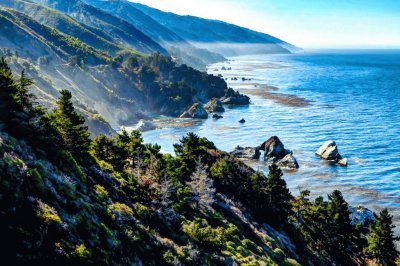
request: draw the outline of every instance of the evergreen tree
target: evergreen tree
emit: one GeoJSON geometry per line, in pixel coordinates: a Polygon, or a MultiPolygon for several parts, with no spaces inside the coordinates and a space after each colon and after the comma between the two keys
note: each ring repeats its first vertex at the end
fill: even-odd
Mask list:
{"type": "Polygon", "coordinates": [[[27,107],[27,108],[32,107],[32,103],[31,99],[33,98],[33,94],[29,93],[29,87],[34,84],[33,80],[29,78],[26,77],[25,70],[22,70],[20,77],[18,80],[17,85],[16,99],[18,103],[22,106],[27,107]]]}
{"type": "Polygon", "coordinates": [[[287,218],[291,211],[291,202],[292,197],[284,179],[282,179],[283,174],[281,170],[277,165],[273,164],[273,165],[269,167],[269,172],[268,177],[266,181],[265,187],[268,193],[269,197],[269,206],[273,214],[273,219],[274,220],[270,221],[276,225],[287,222],[287,218]]]}
{"type": "Polygon", "coordinates": [[[15,79],[12,73],[11,69],[5,59],[2,57],[0,60],[0,118],[8,127],[12,128],[11,121],[16,117],[17,113],[22,111],[21,105],[19,105],[16,99],[17,91],[17,84],[15,79]]]}
{"type": "Polygon", "coordinates": [[[345,254],[352,254],[353,247],[356,242],[356,231],[355,227],[351,224],[349,207],[347,202],[344,199],[341,192],[335,189],[332,194],[328,195],[329,202],[327,207],[328,215],[329,222],[331,223],[328,231],[328,235],[327,242],[331,251],[333,256],[337,259],[341,261],[345,262],[346,258],[345,254]]]}
{"type": "Polygon", "coordinates": [[[382,210],[379,215],[380,216],[375,215],[376,219],[370,228],[370,233],[368,239],[368,246],[366,252],[371,258],[376,260],[382,265],[396,265],[396,260],[398,253],[395,246],[394,241],[399,240],[399,238],[395,237],[393,231],[394,226],[392,223],[392,216],[390,216],[387,209],[382,210]]]}
{"type": "Polygon", "coordinates": [[[85,121],[83,116],[82,116],[76,112],[71,100],[72,96],[70,92],[66,90],[62,90],[60,93],[61,95],[57,102],[57,108],[52,112],[50,116],[53,124],[61,136],[64,141],[66,147],[68,151],[70,151],[77,161],[81,163],[87,162],[90,157],[88,152],[90,144],[90,134],[87,127],[83,125],[85,121]]]}

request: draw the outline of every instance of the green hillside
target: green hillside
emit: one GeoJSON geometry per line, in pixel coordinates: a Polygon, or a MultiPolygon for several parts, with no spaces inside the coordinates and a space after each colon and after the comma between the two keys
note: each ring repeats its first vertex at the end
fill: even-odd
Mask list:
{"type": "Polygon", "coordinates": [[[218,150],[211,141],[190,133],[174,146],[176,155],[162,154],[158,145],[144,144],[138,131],[129,134],[125,131],[112,137],[101,136],[91,139],[83,117],[76,112],[69,91],[63,90],[53,111],[47,113],[38,105],[29,90],[32,82],[24,76],[15,77],[5,60],[0,59],[0,229],[3,260],[11,265],[363,265],[376,262],[383,265],[394,265],[397,254],[395,249],[391,217],[385,210],[366,224],[352,225],[349,215],[348,205],[339,191],[335,191],[325,200],[321,197],[313,201],[309,199],[309,192],[305,191],[295,198],[290,194],[279,168],[271,166],[268,176],[254,170],[225,152],[218,150]]]}

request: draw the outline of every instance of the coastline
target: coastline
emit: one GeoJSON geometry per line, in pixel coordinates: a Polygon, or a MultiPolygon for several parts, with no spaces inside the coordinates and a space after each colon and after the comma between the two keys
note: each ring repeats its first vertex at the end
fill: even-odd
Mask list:
{"type": "MultiPolygon", "coordinates": [[[[144,140],[149,143],[157,143],[162,146],[163,152],[174,153],[172,143],[176,143],[189,132],[194,132],[213,141],[219,149],[231,152],[238,145],[244,147],[255,147],[271,136],[275,135],[281,138],[286,147],[293,151],[300,165],[300,169],[296,171],[285,171],[284,177],[292,193],[296,196],[301,190],[310,189],[313,197],[325,196],[337,188],[343,191],[346,198],[353,206],[361,205],[378,212],[386,206],[394,216],[394,222],[397,226],[396,232],[400,233],[400,203],[397,199],[398,191],[391,188],[382,188],[379,180],[384,180],[388,184],[392,184],[390,180],[396,180],[396,174],[384,174],[388,168],[384,162],[377,157],[368,157],[374,144],[378,150],[383,147],[377,143],[365,143],[365,130],[370,131],[368,127],[353,124],[352,117],[343,116],[345,108],[351,106],[350,110],[362,113],[363,109],[357,110],[358,106],[346,105],[352,99],[345,94],[342,88],[335,89],[335,94],[327,94],[324,89],[321,93],[312,86],[312,90],[302,91],[297,89],[292,80],[286,81],[286,73],[296,73],[299,66],[303,69],[304,65],[292,64],[290,69],[284,66],[292,62],[290,57],[287,61],[268,57],[260,58],[260,63],[252,63],[259,57],[242,58],[229,61],[232,69],[224,72],[212,70],[228,66],[227,62],[209,66],[210,73],[227,75],[229,86],[251,97],[251,104],[247,106],[225,106],[225,113],[221,113],[222,119],[216,120],[212,118],[204,119],[156,118],[154,122],[159,124],[161,128],[143,133],[144,140]],[[315,152],[322,143],[330,138],[338,141],[340,152],[349,158],[349,167],[346,169],[325,163],[315,156],[315,152]],[[282,74],[283,87],[279,86],[280,80],[271,79],[269,72],[273,75],[278,72],[282,74]],[[263,71],[252,70],[248,72],[248,63],[255,66],[264,65],[263,71]],[[274,94],[281,95],[285,101],[278,102],[274,94]],[[276,61],[283,64],[283,68],[278,66],[278,62],[270,65],[269,61],[276,61]],[[246,123],[242,124],[238,123],[241,118],[245,118],[246,123]],[[296,101],[292,102],[292,96],[296,96],[296,101]],[[271,67],[266,70],[265,65],[271,67]],[[237,76],[237,80],[230,79],[237,76]],[[266,85],[269,83],[277,86],[266,85]],[[242,81],[243,76],[246,80],[242,81]]],[[[249,162],[253,168],[266,172],[268,168],[264,162],[249,162]]],[[[337,77],[338,81],[342,82],[342,77],[337,77]]],[[[371,121],[372,129],[376,122],[371,121]]]]}

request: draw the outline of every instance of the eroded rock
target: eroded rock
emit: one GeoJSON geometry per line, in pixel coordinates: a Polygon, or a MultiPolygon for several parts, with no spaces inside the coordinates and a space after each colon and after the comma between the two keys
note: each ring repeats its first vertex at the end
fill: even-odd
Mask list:
{"type": "Polygon", "coordinates": [[[349,206],[349,208],[351,223],[354,225],[360,224],[364,226],[367,226],[369,222],[371,222],[375,220],[375,219],[374,215],[372,211],[362,206],[355,207],[349,206]]]}
{"type": "Polygon", "coordinates": [[[133,129],[138,131],[143,132],[149,131],[157,129],[157,126],[151,121],[146,120],[142,119],[134,126],[134,128],[133,129]]]}
{"type": "Polygon", "coordinates": [[[332,140],[328,140],[330,141],[326,141],[316,152],[316,155],[320,157],[321,159],[335,162],[342,166],[347,166],[348,164],[348,159],[346,158],[342,158],[342,157],[339,152],[338,149],[336,142],[332,140]]]}
{"type": "Polygon", "coordinates": [[[204,107],[207,111],[211,113],[218,112],[224,112],[225,110],[223,106],[221,101],[216,98],[214,98],[210,100],[204,107]]]}
{"type": "Polygon", "coordinates": [[[269,164],[275,164],[283,168],[298,169],[299,165],[296,158],[295,158],[290,150],[285,149],[284,145],[277,136],[273,136],[259,146],[260,150],[264,151],[264,160],[269,164]]]}
{"type": "Polygon", "coordinates": [[[299,167],[299,165],[295,157],[291,154],[287,154],[285,157],[277,161],[277,164],[279,167],[293,169],[298,169],[299,167]]]}
{"type": "Polygon", "coordinates": [[[231,88],[229,88],[226,92],[224,96],[221,98],[221,102],[224,104],[241,105],[249,105],[250,103],[250,99],[248,96],[241,94],[237,91],[235,91],[231,88]]]}
{"type": "Polygon", "coordinates": [[[245,159],[259,159],[261,154],[260,151],[259,147],[245,147],[237,146],[234,151],[233,150],[230,154],[238,158],[245,159]]]}
{"type": "Polygon", "coordinates": [[[204,109],[203,105],[199,103],[195,103],[186,111],[179,117],[182,118],[191,118],[206,119],[208,118],[208,114],[206,110],[204,109]]]}

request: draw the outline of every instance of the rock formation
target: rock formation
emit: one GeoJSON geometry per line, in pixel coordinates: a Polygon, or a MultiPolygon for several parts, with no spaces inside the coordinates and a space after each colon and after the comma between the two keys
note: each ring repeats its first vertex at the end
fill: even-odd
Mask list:
{"type": "Polygon", "coordinates": [[[242,105],[249,105],[250,103],[250,99],[248,96],[241,94],[237,91],[235,91],[231,88],[228,88],[224,95],[221,99],[221,101],[223,104],[242,105]]]}
{"type": "Polygon", "coordinates": [[[206,119],[208,118],[208,114],[207,112],[202,105],[203,104],[197,103],[195,103],[186,111],[179,117],[182,118],[191,118],[206,119]]]}
{"type": "Polygon", "coordinates": [[[220,112],[224,112],[225,110],[223,106],[221,101],[216,98],[212,98],[204,107],[209,113],[220,112]]]}
{"type": "Polygon", "coordinates": [[[329,161],[335,162],[342,166],[347,166],[348,164],[348,159],[346,158],[342,158],[342,157],[339,152],[338,149],[336,142],[332,140],[328,140],[330,141],[326,141],[316,152],[316,155],[320,157],[321,159],[329,161]]]}

